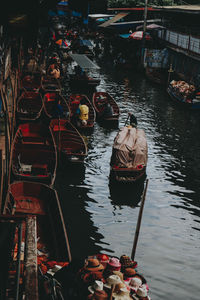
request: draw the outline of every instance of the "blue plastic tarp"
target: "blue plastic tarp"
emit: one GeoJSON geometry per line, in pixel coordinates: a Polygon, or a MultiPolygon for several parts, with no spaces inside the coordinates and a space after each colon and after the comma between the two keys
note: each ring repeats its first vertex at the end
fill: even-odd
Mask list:
{"type": "Polygon", "coordinates": [[[120,34],[119,36],[123,38],[128,38],[130,35],[130,33],[126,33],[128,34],[120,34]]]}
{"type": "Polygon", "coordinates": [[[68,1],[62,1],[57,4],[59,5],[63,5],[67,6],[68,5],[68,1]]]}
{"type": "Polygon", "coordinates": [[[81,46],[85,46],[92,47],[93,46],[90,40],[80,40],[80,44],[81,46]]]}

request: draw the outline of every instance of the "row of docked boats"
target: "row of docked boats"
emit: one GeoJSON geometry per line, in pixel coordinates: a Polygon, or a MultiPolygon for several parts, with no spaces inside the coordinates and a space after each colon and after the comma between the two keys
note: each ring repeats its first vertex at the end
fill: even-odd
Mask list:
{"type": "Polygon", "coordinates": [[[45,115],[51,118],[56,113],[55,104],[60,103],[64,115],[70,114],[70,118],[72,118],[81,102],[86,104],[89,108],[89,121],[93,126],[97,113],[97,118],[101,121],[108,122],[108,121],[117,123],[119,118],[119,108],[115,100],[109,93],[105,92],[97,92],[93,93],[92,101],[90,101],[86,95],[78,94],[72,94],[69,99],[65,99],[61,94],[61,86],[58,80],[49,76],[42,76],[41,81],[38,80],[38,74],[31,74],[31,85],[29,81],[27,85],[27,75],[25,75],[21,81],[21,88],[22,92],[17,101],[17,116],[20,121],[33,121],[40,118],[44,106],[45,115]],[[109,111],[106,111],[108,104],[111,108],[111,112],[109,115],[109,111]]]}

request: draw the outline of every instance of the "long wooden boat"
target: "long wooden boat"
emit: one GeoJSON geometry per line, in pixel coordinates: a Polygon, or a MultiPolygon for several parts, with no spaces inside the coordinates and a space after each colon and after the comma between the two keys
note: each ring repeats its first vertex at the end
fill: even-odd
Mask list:
{"type": "Polygon", "coordinates": [[[68,103],[60,93],[54,92],[47,92],[49,93],[45,93],[43,97],[44,109],[45,112],[47,117],[50,118],[56,118],[60,117],[61,118],[69,118],[70,116],[70,109],[68,103]]]}
{"type": "Polygon", "coordinates": [[[53,135],[54,135],[54,139],[57,146],[58,151],[63,157],[67,162],[74,163],[83,163],[85,158],[87,155],[87,147],[85,142],[83,138],[80,134],[79,132],[72,124],[69,120],[61,119],[53,119],[50,123],[50,129],[53,135]]]}
{"type": "MultiPolygon", "coordinates": [[[[37,300],[46,298],[46,293],[49,293],[42,288],[47,274],[55,271],[54,268],[58,269],[58,267],[67,266],[71,260],[71,256],[68,238],[60,204],[56,190],[44,184],[24,181],[10,183],[4,207],[3,216],[9,216],[13,215],[14,219],[19,218],[18,223],[19,224],[20,217],[25,219],[18,225],[15,236],[13,243],[13,250],[10,258],[9,273],[18,278],[17,285],[9,287],[9,293],[16,293],[16,288],[19,294],[25,293],[28,299],[33,299],[37,300]]],[[[53,298],[53,291],[51,291],[52,295],[53,298]]],[[[51,283],[47,281],[46,283],[51,283]]]]}
{"type": "Polygon", "coordinates": [[[98,79],[87,76],[84,77],[75,75],[76,74],[70,74],[69,77],[69,85],[72,90],[77,90],[81,89],[85,90],[89,89],[93,89],[100,84],[100,80],[98,79]]]}
{"type": "Polygon", "coordinates": [[[110,172],[110,177],[111,181],[126,183],[135,182],[142,178],[145,178],[146,172],[147,159],[148,159],[147,155],[148,151],[147,143],[144,131],[145,130],[134,128],[130,126],[128,127],[124,127],[120,129],[115,138],[113,146],[111,159],[110,164],[111,169],[110,172]]]}
{"type": "Polygon", "coordinates": [[[38,92],[40,90],[41,86],[41,76],[40,72],[35,72],[33,73],[29,72],[25,72],[20,75],[20,89],[27,91],[33,91],[38,92]]]}
{"type": "Polygon", "coordinates": [[[119,117],[119,113],[120,113],[118,105],[114,99],[109,93],[105,92],[95,92],[94,94],[93,92],[93,97],[92,102],[93,100],[93,105],[95,109],[97,116],[98,119],[104,122],[109,123],[118,123],[119,117]],[[108,109],[108,107],[109,104],[111,112],[106,110],[108,109]]]}
{"type": "Polygon", "coordinates": [[[28,91],[24,91],[19,97],[17,101],[16,115],[18,120],[25,121],[33,121],[38,119],[41,115],[41,114],[43,107],[43,102],[41,94],[37,92],[28,91]]]}
{"type": "Polygon", "coordinates": [[[51,92],[61,92],[61,87],[60,80],[55,78],[51,76],[45,75],[47,76],[42,76],[41,82],[41,86],[42,90],[44,93],[51,92]]]}
{"type": "Polygon", "coordinates": [[[68,100],[68,102],[70,109],[70,119],[73,124],[78,130],[83,131],[90,131],[94,129],[94,125],[96,118],[96,113],[93,106],[86,95],[82,94],[71,94],[68,100]],[[77,109],[78,109],[80,104],[84,104],[88,106],[89,110],[88,119],[86,124],[84,125],[78,121],[77,109]]]}
{"type": "Polygon", "coordinates": [[[55,179],[57,164],[57,155],[55,143],[50,131],[43,125],[31,123],[20,124],[17,130],[12,144],[11,157],[11,166],[12,174],[15,179],[28,180],[33,181],[37,181],[50,184],[53,184],[55,179]]]}
{"type": "Polygon", "coordinates": [[[187,97],[185,97],[179,93],[177,93],[176,89],[174,89],[170,84],[167,89],[167,93],[168,93],[171,99],[177,103],[179,103],[184,107],[193,110],[199,110],[200,108],[200,95],[197,94],[192,97],[193,98],[187,97]]]}

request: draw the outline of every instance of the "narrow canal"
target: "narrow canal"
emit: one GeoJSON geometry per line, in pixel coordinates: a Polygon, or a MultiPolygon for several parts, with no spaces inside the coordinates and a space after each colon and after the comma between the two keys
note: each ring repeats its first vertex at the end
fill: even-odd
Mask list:
{"type": "MultiPolygon", "coordinates": [[[[119,126],[124,126],[128,112],[133,112],[138,119],[138,127],[145,129],[148,145],[148,158],[147,177],[149,181],[140,234],[135,259],[138,263],[138,271],[142,272],[150,285],[150,295],[153,300],[186,299],[200,300],[200,283],[200,262],[199,258],[200,248],[200,126],[199,113],[195,113],[185,110],[171,102],[163,87],[157,86],[135,71],[127,72],[115,69],[107,62],[98,63],[102,69],[94,73],[100,77],[101,83],[97,90],[107,91],[116,99],[121,111],[119,126]]],[[[94,131],[91,135],[86,137],[88,145],[88,156],[85,163],[85,169],[81,172],[63,169],[58,174],[56,185],[62,205],[72,251],[72,257],[83,256],[100,252],[118,256],[124,254],[131,255],[134,236],[143,186],[135,187],[129,190],[115,189],[109,186],[109,165],[113,141],[118,129],[105,129],[96,123],[94,131]]]]}

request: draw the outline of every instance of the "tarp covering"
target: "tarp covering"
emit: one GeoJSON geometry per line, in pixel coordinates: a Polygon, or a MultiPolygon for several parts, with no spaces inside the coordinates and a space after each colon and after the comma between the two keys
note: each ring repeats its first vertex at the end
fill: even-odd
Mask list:
{"type": "Polygon", "coordinates": [[[89,47],[93,47],[93,46],[90,40],[80,40],[80,45],[88,46],[89,47]]]}
{"type": "Polygon", "coordinates": [[[114,17],[114,15],[106,14],[89,14],[89,17],[94,18],[101,18],[110,17],[114,17]]]}
{"type": "Polygon", "coordinates": [[[146,166],[147,162],[147,154],[148,150],[147,143],[144,130],[140,129],[124,127],[120,129],[114,141],[112,157],[111,161],[116,165],[119,167],[130,168],[135,168],[139,165],[141,165],[146,166]]]}
{"type": "MultiPolygon", "coordinates": [[[[157,29],[158,30],[165,29],[165,27],[158,24],[153,23],[146,26],[147,31],[148,30],[153,30],[157,29]]],[[[139,25],[141,26],[137,26],[136,29],[137,30],[143,30],[144,25],[139,25]]]]}
{"type": "Polygon", "coordinates": [[[130,13],[120,13],[116,15],[112,18],[100,25],[98,26],[101,27],[106,27],[110,25],[110,24],[115,22],[121,19],[129,14],[130,13]]]}
{"type": "Polygon", "coordinates": [[[123,38],[129,38],[130,34],[131,33],[127,33],[125,34],[120,34],[119,36],[123,38]]]}
{"type": "Polygon", "coordinates": [[[70,54],[71,57],[81,68],[86,69],[100,69],[100,67],[98,66],[85,55],[83,54],[70,54]]]}

